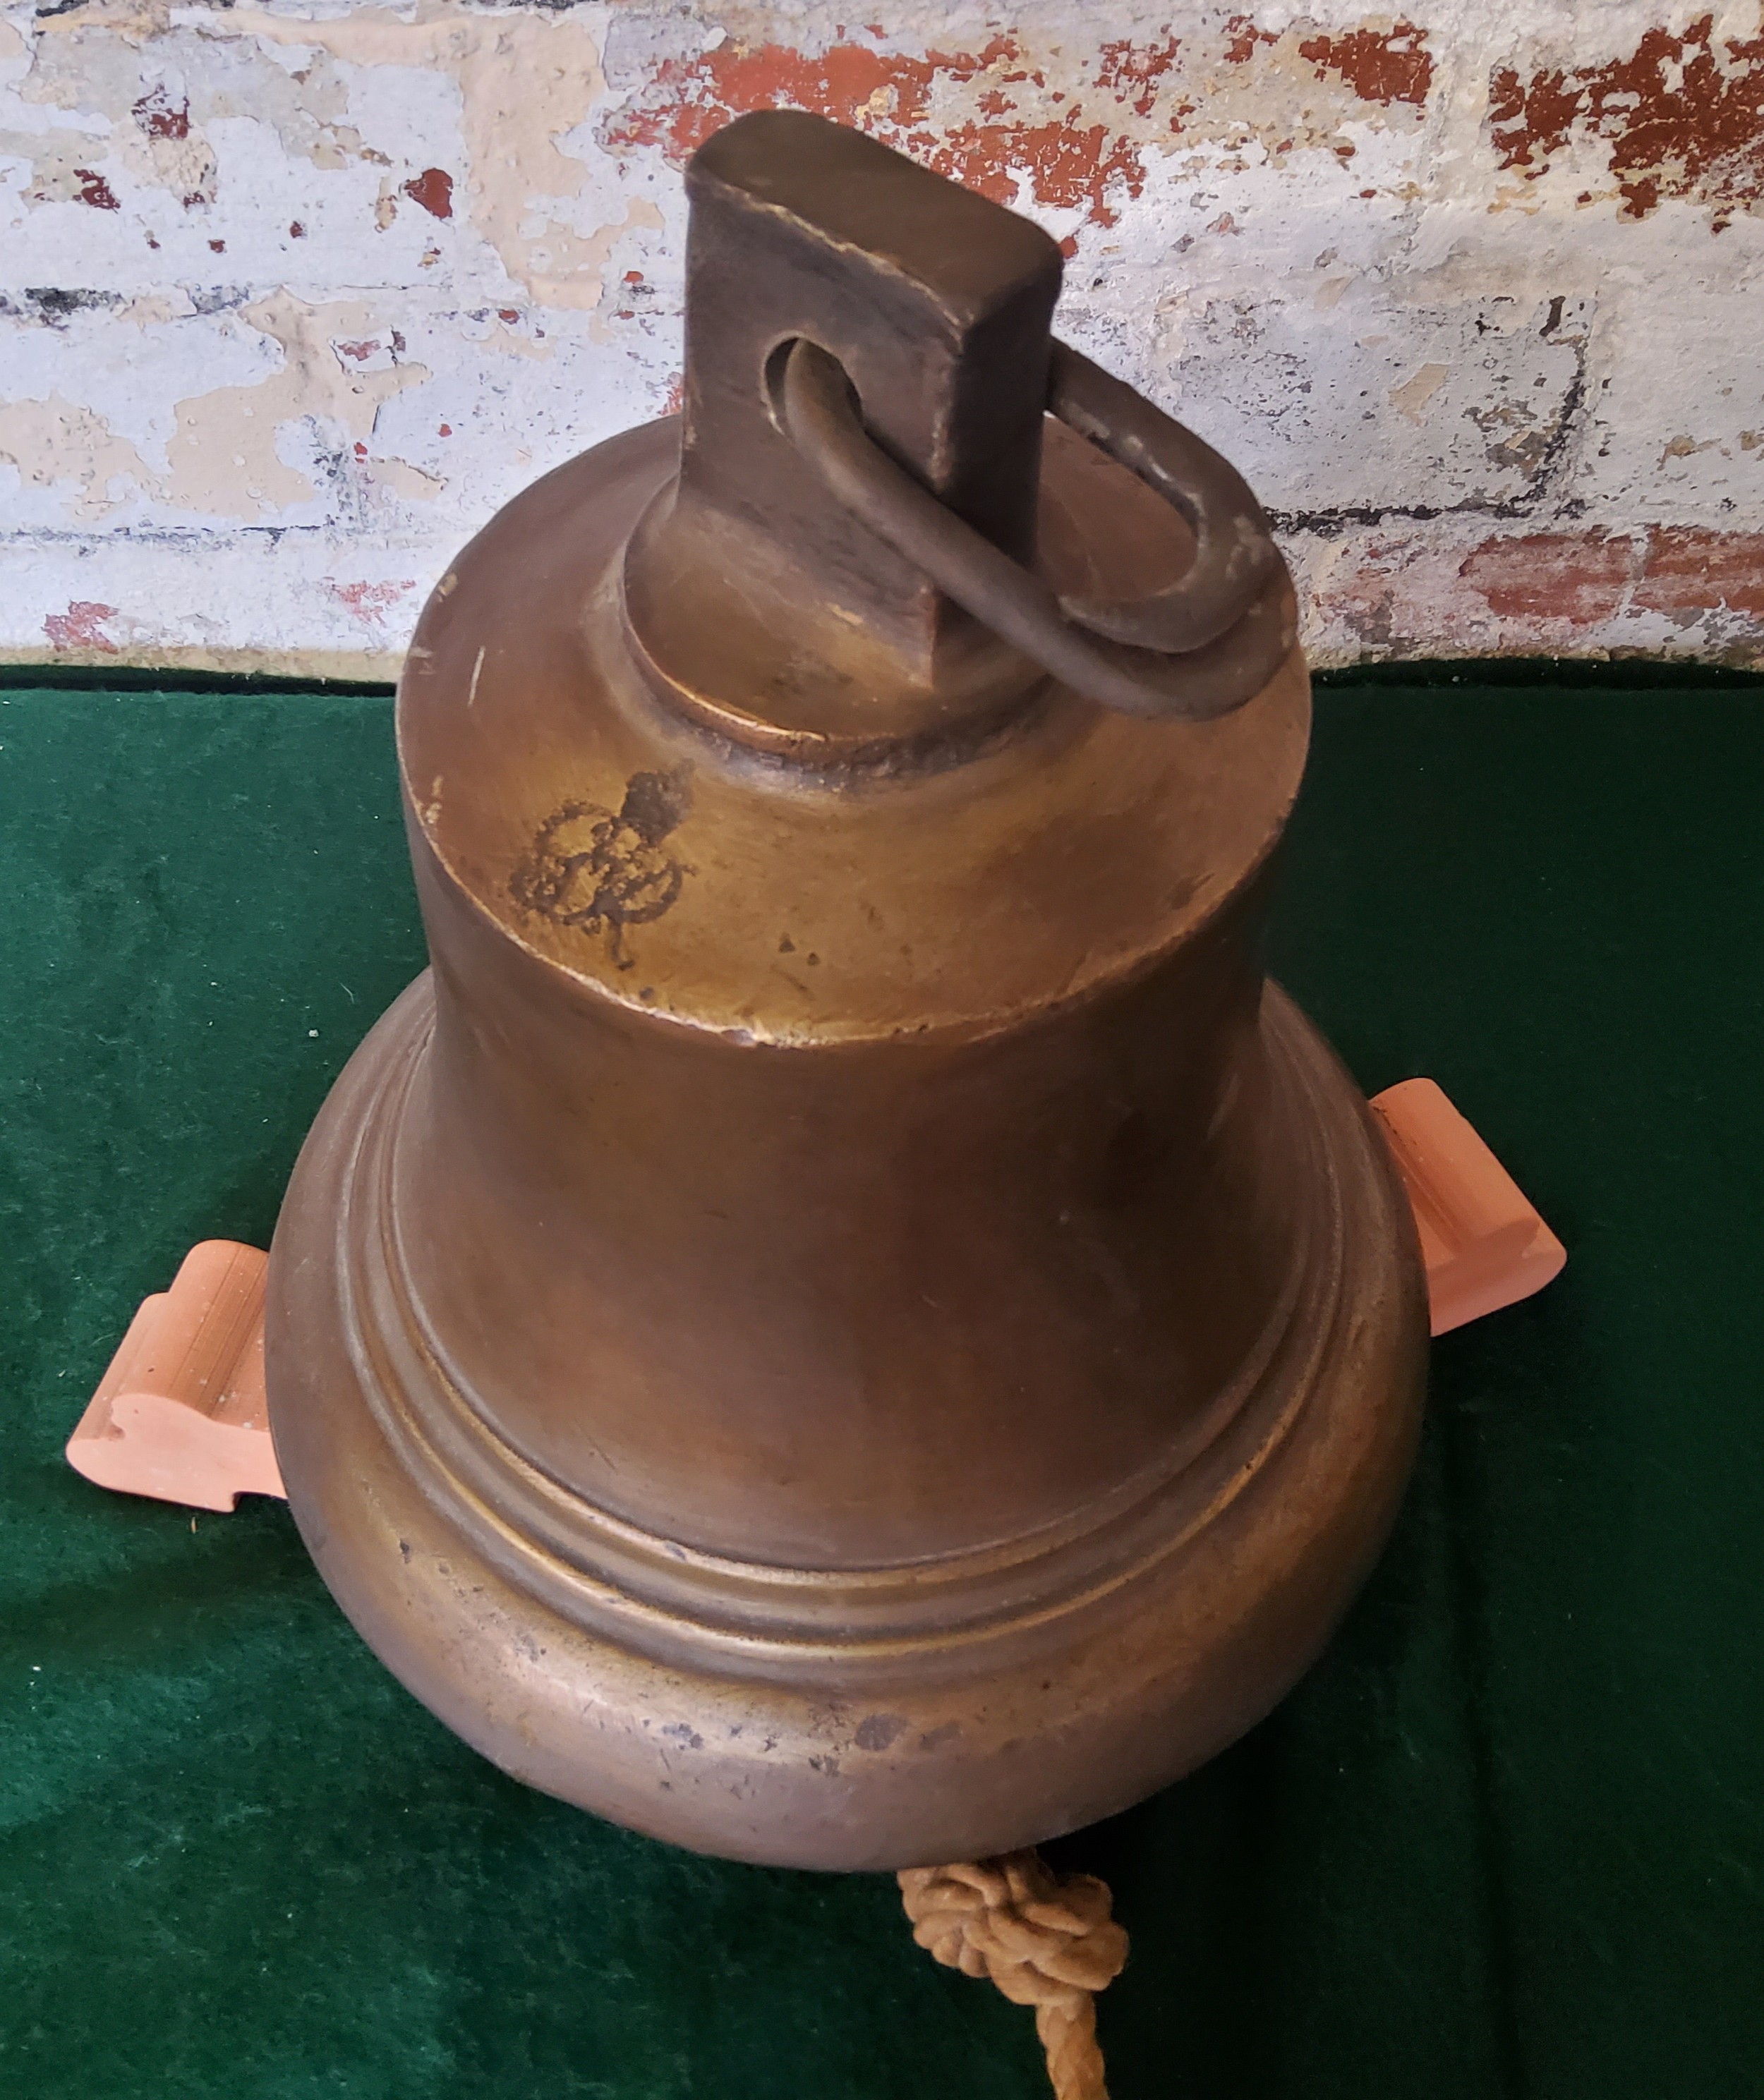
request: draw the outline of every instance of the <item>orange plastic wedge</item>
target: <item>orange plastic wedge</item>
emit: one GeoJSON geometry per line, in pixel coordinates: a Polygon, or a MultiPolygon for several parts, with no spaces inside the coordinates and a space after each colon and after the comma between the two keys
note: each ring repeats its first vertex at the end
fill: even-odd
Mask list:
{"type": "Polygon", "coordinates": [[[1565,1249],[1474,1128],[1433,1080],[1417,1077],[1374,1096],[1370,1105],[1386,1132],[1416,1215],[1427,1278],[1433,1335],[1439,1335],[1535,1294],[1557,1275],[1566,1264],[1565,1249]]]}
{"type": "Polygon", "coordinates": [[[263,1375],[264,1252],[239,1242],[208,1240],[187,1255],[169,1290],[144,1299],[67,1446],[67,1459],[84,1476],[104,1487],[212,1511],[231,1511],[241,1491],[281,1496],[284,1492],[270,1437],[263,1375]]]}

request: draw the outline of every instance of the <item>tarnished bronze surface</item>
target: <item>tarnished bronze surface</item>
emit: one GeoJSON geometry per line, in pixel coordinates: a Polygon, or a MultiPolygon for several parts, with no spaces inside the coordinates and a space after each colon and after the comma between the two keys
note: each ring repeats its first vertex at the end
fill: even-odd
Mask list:
{"type": "Polygon", "coordinates": [[[732,126],[694,163],[685,417],[607,443],[546,477],[490,522],[431,598],[400,690],[399,742],[413,855],[434,967],[376,1026],[342,1078],[303,1150],[272,1254],[267,1361],[273,1431],[291,1502],[320,1567],[363,1634],[419,1698],[510,1771],[586,1807],[703,1851],[804,1866],[896,1867],[1007,1851],[1119,1809],[1212,1754],[1262,1714],[1315,1655],[1382,1540],[1413,1453],[1428,1319],[1409,1212],[1355,1087],[1256,960],[1269,864],[1304,764],[1309,696],[1284,575],[1260,550],[1258,515],[1130,459],[1150,488],[1044,413],[1058,253],[1027,223],[833,126],[782,113],[732,126]],[[1108,636],[1109,662],[1154,712],[1085,699],[954,602],[822,470],[782,397],[802,339],[848,373],[873,444],[997,548],[1039,566],[1032,616],[1108,636]],[[1221,642],[1180,591],[1197,539],[1237,605],[1221,642]],[[1198,639],[1191,676],[1136,638],[1157,624],[1198,639]],[[1275,640],[1249,699],[1227,689],[1275,640]]]}

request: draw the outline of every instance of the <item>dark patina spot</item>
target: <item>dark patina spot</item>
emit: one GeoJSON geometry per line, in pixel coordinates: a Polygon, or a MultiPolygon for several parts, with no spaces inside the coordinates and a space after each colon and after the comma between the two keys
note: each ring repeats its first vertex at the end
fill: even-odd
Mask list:
{"type": "Polygon", "coordinates": [[[902,1731],[909,1725],[905,1717],[894,1714],[878,1713],[868,1716],[855,1730],[854,1740],[858,1747],[868,1751],[882,1751],[890,1747],[902,1731]]]}

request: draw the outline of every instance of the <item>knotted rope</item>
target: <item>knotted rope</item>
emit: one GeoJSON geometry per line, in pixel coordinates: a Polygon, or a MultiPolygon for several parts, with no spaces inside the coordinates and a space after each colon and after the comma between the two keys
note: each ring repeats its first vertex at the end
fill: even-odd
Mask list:
{"type": "Polygon", "coordinates": [[[1127,1960],[1128,1935],[1111,1917],[1111,1893],[1102,1881],[1084,1874],[1057,1877],[1033,1849],[973,1863],[900,1871],[897,1877],[915,1940],[940,1962],[974,1977],[988,1976],[1012,2002],[1032,2005],[1056,2100],[1107,2100],[1103,2060],[1095,2036],[1094,1994],[1113,1979],[1127,1960]]]}

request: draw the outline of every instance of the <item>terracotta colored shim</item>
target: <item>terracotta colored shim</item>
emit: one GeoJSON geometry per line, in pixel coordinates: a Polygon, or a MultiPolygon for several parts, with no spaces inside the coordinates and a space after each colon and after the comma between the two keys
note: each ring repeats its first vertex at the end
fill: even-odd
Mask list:
{"type": "Polygon", "coordinates": [[[1422,1078],[1406,1081],[1374,1096],[1370,1105],[1386,1132],[1414,1211],[1427,1277],[1432,1333],[1436,1336],[1533,1295],[1561,1272],[1566,1251],[1482,1139],[1433,1080],[1422,1078]]]}
{"type": "Polygon", "coordinates": [[[213,1511],[230,1511],[241,1491],[281,1496],[283,1489],[269,1434],[263,1374],[263,1298],[267,1257],[262,1251],[229,1241],[201,1242],[186,1256],[169,1290],[144,1301],[67,1445],[67,1459],[86,1477],[107,1488],[213,1511]]]}

